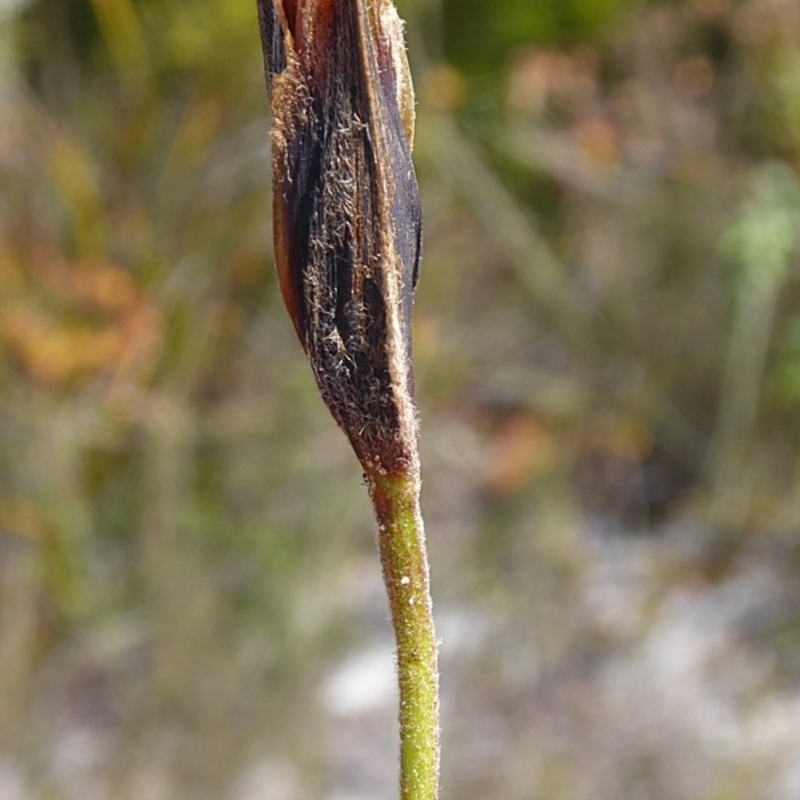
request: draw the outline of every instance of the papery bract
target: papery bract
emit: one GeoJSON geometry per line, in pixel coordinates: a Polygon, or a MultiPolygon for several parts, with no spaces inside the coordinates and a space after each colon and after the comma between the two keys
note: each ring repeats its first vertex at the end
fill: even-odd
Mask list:
{"type": "Polygon", "coordinates": [[[416,430],[411,359],[411,315],[420,257],[421,228],[419,195],[411,157],[414,103],[403,38],[402,24],[389,0],[257,0],[272,113],[273,216],[276,265],[283,299],[311,364],[323,399],[349,438],[365,470],[405,471],[416,463],[416,430]]]}

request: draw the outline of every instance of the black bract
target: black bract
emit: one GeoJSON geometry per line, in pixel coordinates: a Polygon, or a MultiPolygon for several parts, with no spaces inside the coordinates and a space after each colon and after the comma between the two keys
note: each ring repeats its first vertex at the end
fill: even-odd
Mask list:
{"type": "Polygon", "coordinates": [[[415,457],[416,435],[411,358],[411,315],[420,259],[421,225],[419,194],[411,157],[413,129],[413,99],[399,17],[387,0],[257,0],[272,114],[273,212],[276,265],[283,298],[313,370],[323,399],[349,438],[365,469],[404,470],[415,457]]]}

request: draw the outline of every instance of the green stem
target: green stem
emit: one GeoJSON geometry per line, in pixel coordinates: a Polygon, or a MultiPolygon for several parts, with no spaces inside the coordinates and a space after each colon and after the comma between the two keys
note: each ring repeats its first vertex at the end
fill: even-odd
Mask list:
{"type": "Polygon", "coordinates": [[[402,800],[435,800],[438,796],[439,748],[439,721],[437,645],[434,628],[423,523],[419,503],[420,484],[417,469],[412,469],[408,474],[388,475],[375,472],[369,475],[369,486],[378,521],[380,554],[397,646],[397,663],[400,699],[399,715],[401,748],[400,783],[402,800]]]}

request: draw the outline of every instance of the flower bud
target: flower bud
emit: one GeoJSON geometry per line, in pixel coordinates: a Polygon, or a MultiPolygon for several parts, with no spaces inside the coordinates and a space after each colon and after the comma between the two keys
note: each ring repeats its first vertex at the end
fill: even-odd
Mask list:
{"type": "Polygon", "coordinates": [[[390,0],[258,0],[259,19],[272,112],[273,227],[276,265],[282,296],[313,371],[322,397],[351,442],[366,471],[404,472],[416,468],[416,425],[411,358],[411,314],[420,258],[421,222],[419,195],[411,157],[415,104],[403,39],[402,24],[390,0]]]}

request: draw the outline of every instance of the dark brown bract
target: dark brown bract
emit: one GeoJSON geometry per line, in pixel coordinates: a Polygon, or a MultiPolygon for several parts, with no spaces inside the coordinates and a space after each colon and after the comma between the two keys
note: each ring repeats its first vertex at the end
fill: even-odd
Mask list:
{"type": "Polygon", "coordinates": [[[367,470],[405,471],[416,462],[416,430],[411,359],[411,315],[420,257],[420,202],[411,156],[414,117],[413,96],[404,47],[402,25],[391,2],[381,0],[257,0],[272,114],[273,203],[275,256],[281,292],[324,399],[367,470]]]}

